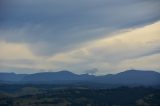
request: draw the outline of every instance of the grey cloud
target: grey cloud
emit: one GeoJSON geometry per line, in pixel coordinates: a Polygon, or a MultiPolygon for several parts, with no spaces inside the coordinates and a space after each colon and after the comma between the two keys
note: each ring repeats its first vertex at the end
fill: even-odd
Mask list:
{"type": "Polygon", "coordinates": [[[46,70],[37,70],[30,68],[24,68],[10,67],[11,66],[5,67],[7,66],[3,67],[1,65],[1,68],[0,72],[10,72],[8,73],[13,72],[20,74],[27,74],[34,73],[43,72],[46,70]]]}
{"type": "Polygon", "coordinates": [[[3,8],[3,12],[0,12],[3,16],[3,20],[0,20],[0,39],[5,40],[11,42],[24,42],[29,44],[32,51],[39,54],[47,55],[59,52],[73,48],[88,41],[96,39],[101,38],[108,33],[108,34],[124,29],[128,28],[132,28],[142,26],[156,21],[160,19],[159,9],[160,1],[158,0],[151,0],[153,1],[147,0],[82,0],[78,1],[74,0],[42,0],[11,0],[7,2],[3,8]]]}
{"type": "MultiPolygon", "coordinates": [[[[98,61],[98,60],[102,62],[106,62],[106,61],[110,63],[118,63],[125,60],[136,59],[145,57],[154,55],[159,54],[160,54],[160,47],[159,42],[155,42],[155,44],[154,45],[150,45],[150,47],[149,47],[145,45],[141,46],[143,47],[131,48],[133,47],[127,48],[125,45],[127,44],[121,44],[120,42],[116,43],[123,46],[122,47],[121,50],[119,50],[113,52],[110,50],[110,46],[106,46],[106,48],[102,49],[104,48],[98,48],[94,50],[90,51],[93,53],[89,58],[88,56],[88,60],[93,61],[98,61]],[[96,55],[96,56],[94,59],[93,57],[96,55]],[[95,54],[100,54],[98,55],[95,54]]],[[[116,48],[114,49],[116,50],[116,48]]]]}
{"type": "Polygon", "coordinates": [[[20,64],[18,65],[22,64],[25,65],[23,64],[30,66],[34,64],[36,62],[29,60],[25,59],[15,60],[10,60],[0,59],[0,63],[1,65],[4,64],[4,65],[7,64],[5,65],[16,64],[20,64]]]}
{"type": "Polygon", "coordinates": [[[93,69],[86,70],[85,73],[92,74],[92,75],[97,73],[98,71],[98,69],[97,68],[93,68],[93,69]]]}

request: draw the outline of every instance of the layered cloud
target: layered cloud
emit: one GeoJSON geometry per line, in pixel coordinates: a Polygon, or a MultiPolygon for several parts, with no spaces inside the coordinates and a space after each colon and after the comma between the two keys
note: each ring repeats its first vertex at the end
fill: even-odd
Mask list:
{"type": "Polygon", "coordinates": [[[106,37],[102,39],[99,40],[95,40],[84,45],[78,48],[75,48],[69,51],[60,53],[54,54],[50,56],[44,56],[36,55],[24,44],[15,44],[11,43],[3,42],[0,43],[0,48],[2,52],[0,54],[0,58],[1,68],[6,69],[10,69],[25,68],[22,70],[33,70],[37,71],[42,70],[60,70],[64,69],[77,70],[74,72],[80,73],[87,72],[83,70],[89,70],[93,68],[94,69],[95,67],[99,69],[100,70],[96,72],[100,74],[107,73],[113,73],[124,70],[132,68],[151,70],[155,70],[159,71],[160,69],[159,65],[160,59],[160,39],[159,35],[160,31],[159,29],[160,25],[160,22],[157,22],[157,23],[133,30],[131,30],[119,33],[114,35],[110,37],[106,37]]]}
{"type": "Polygon", "coordinates": [[[29,72],[28,70],[33,70],[37,71],[42,70],[57,70],[66,69],[77,70],[76,73],[83,73],[82,70],[89,70],[97,68],[100,70],[96,73],[111,73],[122,70],[132,68],[153,69],[158,70],[160,69],[158,65],[160,48],[159,44],[160,40],[160,33],[158,29],[160,25],[159,21],[160,17],[159,10],[160,12],[160,0],[87,0],[82,0],[78,1],[72,0],[65,1],[65,0],[19,0],[11,0],[7,1],[1,0],[0,11],[0,68],[6,70],[20,70],[20,68],[24,70],[22,73],[29,72]]]}
{"type": "Polygon", "coordinates": [[[83,0],[79,1],[71,0],[67,1],[63,0],[56,1],[56,0],[24,0],[12,0],[2,3],[4,4],[1,15],[0,26],[0,39],[6,40],[6,41],[19,43],[24,42],[29,44],[33,52],[37,54],[44,55],[50,55],[54,53],[62,52],[66,50],[74,48],[89,41],[101,38],[105,36],[109,36],[109,34],[115,32],[125,29],[137,27],[145,25],[154,22],[158,20],[160,16],[159,12],[160,10],[159,6],[160,4],[159,0],[151,0],[153,1],[147,0],[83,0]]]}

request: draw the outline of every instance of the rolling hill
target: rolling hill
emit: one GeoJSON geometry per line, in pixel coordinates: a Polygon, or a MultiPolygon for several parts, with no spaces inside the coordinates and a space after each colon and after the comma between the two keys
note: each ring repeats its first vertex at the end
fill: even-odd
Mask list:
{"type": "Polygon", "coordinates": [[[160,85],[160,73],[153,71],[149,71],[133,70],[129,70],[115,74],[106,75],[100,76],[96,76],[87,74],[83,74],[79,75],[66,70],[62,71],[56,72],[47,72],[31,74],[24,74],[6,73],[0,73],[0,83],[9,83],[26,84],[26,83],[33,84],[80,84],[78,83],[84,84],[82,83],[89,84],[101,84],[108,85],[106,84],[113,85],[117,85],[136,86],[153,86],[160,85]]]}

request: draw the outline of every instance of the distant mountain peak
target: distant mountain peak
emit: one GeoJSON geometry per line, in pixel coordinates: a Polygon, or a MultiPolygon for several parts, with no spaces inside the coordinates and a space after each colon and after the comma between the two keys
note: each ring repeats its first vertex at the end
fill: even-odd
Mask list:
{"type": "Polygon", "coordinates": [[[160,73],[155,71],[149,70],[143,70],[133,69],[129,69],[131,70],[127,70],[116,74],[127,73],[160,73]]]}
{"type": "MultiPolygon", "coordinates": [[[[60,73],[64,73],[69,74],[67,73],[71,74],[75,74],[68,70],[62,70],[60,71],[59,72],[60,73]]],[[[58,72],[57,72],[57,73],[58,73],[58,72]]]]}
{"type": "Polygon", "coordinates": [[[5,82],[22,83],[22,84],[26,83],[30,83],[37,84],[35,83],[42,84],[40,83],[47,84],[62,84],[75,83],[73,84],[81,83],[85,83],[89,82],[88,84],[92,83],[103,84],[108,84],[129,85],[146,85],[144,86],[151,85],[160,85],[160,73],[153,71],[138,70],[132,69],[133,70],[128,70],[115,74],[110,74],[101,76],[97,76],[88,74],[77,74],[70,72],[72,71],[64,70],[56,72],[44,72],[32,74],[24,74],[6,73],[0,73],[0,80],[5,82]]]}

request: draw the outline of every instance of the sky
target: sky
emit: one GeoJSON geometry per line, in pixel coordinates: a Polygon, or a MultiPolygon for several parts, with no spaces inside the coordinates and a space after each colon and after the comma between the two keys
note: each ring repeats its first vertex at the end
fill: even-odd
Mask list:
{"type": "Polygon", "coordinates": [[[81,74],[86,73],[105,74],[121,72],[129,69],[152,70],[160,72],[160,12],[160,0],[66,0],[0,0],[0,72],[30,73],[66,70],[70,70],[72,72],[81,74]]]}

